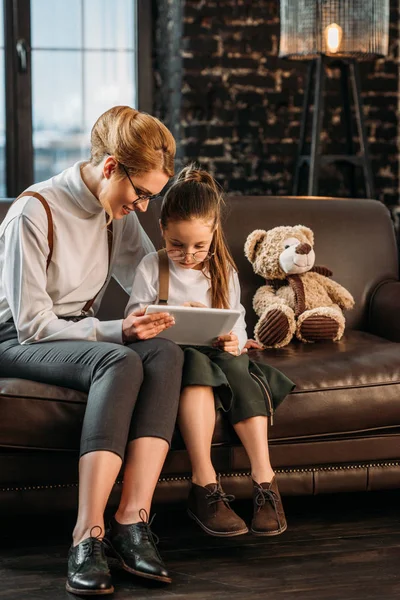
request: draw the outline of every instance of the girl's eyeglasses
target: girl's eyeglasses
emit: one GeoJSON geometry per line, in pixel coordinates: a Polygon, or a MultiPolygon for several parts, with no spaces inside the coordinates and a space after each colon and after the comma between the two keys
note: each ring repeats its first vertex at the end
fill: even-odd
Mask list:
{"type": "Polygon", "coordinates": [[[199,251],[192,253],[185,252],[181,250],[175,249],[167,251],[168,256],[174,261],[181,261],[185,259],[187,255],[192,256],[194,261],[197,263],[200,263],[210,259],[214,254],[208,251],[199,251]]]}
{"type": "Polygon", "coordinates": [[[149,202],[161,197],[158,194],[152,195],[147,194],[138,192],[130,176],[128,171],[125,166],[121,163],[119,163],[124,171],[137,197],[137,199],[131,203],[135,206],[143,202],[149,201],[149,202]]]}

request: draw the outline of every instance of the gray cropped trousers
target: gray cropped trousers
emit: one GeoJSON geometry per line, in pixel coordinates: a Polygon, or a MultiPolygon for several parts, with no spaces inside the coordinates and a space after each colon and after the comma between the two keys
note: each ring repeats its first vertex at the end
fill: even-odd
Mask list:
{"type": "Polygon", "coordinates": [[[176,344],[164,339],[155,339],[137,342],[125,346],[108,342],[72,341],[41,342],[29,345],[19,345],[14,324],[7,323],[0,325],[0,377],[19,378],[85,391],[88,395],[81,436],[80,455],[95,451],[104,450],[114,452],[123,459],[128,441],[143,437],[155,437],[164,439],[170,444],[176,420],[179,400],[183,359],[183,352],[176,344]]]}

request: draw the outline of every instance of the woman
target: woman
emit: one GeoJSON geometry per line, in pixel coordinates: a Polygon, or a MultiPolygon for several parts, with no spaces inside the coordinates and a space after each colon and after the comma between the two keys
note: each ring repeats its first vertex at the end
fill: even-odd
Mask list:
{"type": "Polygon", "coordinates": [[[91,136],[91,161],[77,164],[47,181],[34,185],[13,204],[0,228],[0,261],[3,277],[0,286],[0,376],[23,378],[85,391],[88,397],[82,431],[79,467],[79,508],[68,560],[67,591],[78,594],[113,593],[113,587],[104,551],[104,512],[109,495],[125,457],[124,482],[120,504],[107,534],[123,568],[143,577],[170,582],[170,577],[155,547],[148,519],[153,493],[170,444],[177,413],[183,358],[179,347],[165,340],[151,339],[174,322],[166,313],[148,316],[139,310],[120,320],[101,322],[94,317],[110,277],[114,276],[126,290],[130,291],[136,267],[143,257],[155,249],[139,224],[135,211],[146,211],[153,196],[159,193],[173,174],[175,142],[167,128],[155,118],[121,105],[104,113],[94,125],[91,136]]]}

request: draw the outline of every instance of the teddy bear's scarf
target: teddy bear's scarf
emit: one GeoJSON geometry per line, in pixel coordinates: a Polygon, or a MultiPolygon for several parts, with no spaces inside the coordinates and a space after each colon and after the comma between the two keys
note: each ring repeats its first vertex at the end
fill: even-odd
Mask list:
{"type": "Polygon", "coordinates": [[[287,276],[288,282],[294,293],[295,299],[295,315],[297,319],[305,310],[305,295],[304,286],[300,276],[296,274],[287,276]]]}
{"type": "MultiPolygon", "coordinates": [[[[281,287],[288,285],[292,288],[295,298],[295,315],[297,319],[305,310],[305,295],[304,286],[300,275],[296,274],[288,275],[285,280],[267,280],[267,284],[272,285],[276,291],[281,287]]],[[[321,266],[315,266],[308,272],[315,272],[328,277],[332,276],[332,272],[327,267],[321,266]]]]}

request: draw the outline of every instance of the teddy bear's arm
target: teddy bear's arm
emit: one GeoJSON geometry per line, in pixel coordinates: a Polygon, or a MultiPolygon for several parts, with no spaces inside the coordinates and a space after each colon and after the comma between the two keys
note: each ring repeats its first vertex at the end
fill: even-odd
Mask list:
{"type": "Polygon", "coordinates": [[[350,309],[354,307],[354,298],[347,289],[342,286],[338,283],[324,276],[318,276],[321,278],[324,286],[332,301],[339,305],[340,308],[345,309],[350,309]]]}
{"type": "Polygon", "coordinates": [[[254,296],[253,301],[253,306],[254,310],[259,317],[263,314],[266,309],[272,304],[277,305],[288,305],[288,303],[283,299],[277,296],[273,287],[269,285],[266,285],[259,288],[254,296]]]}

